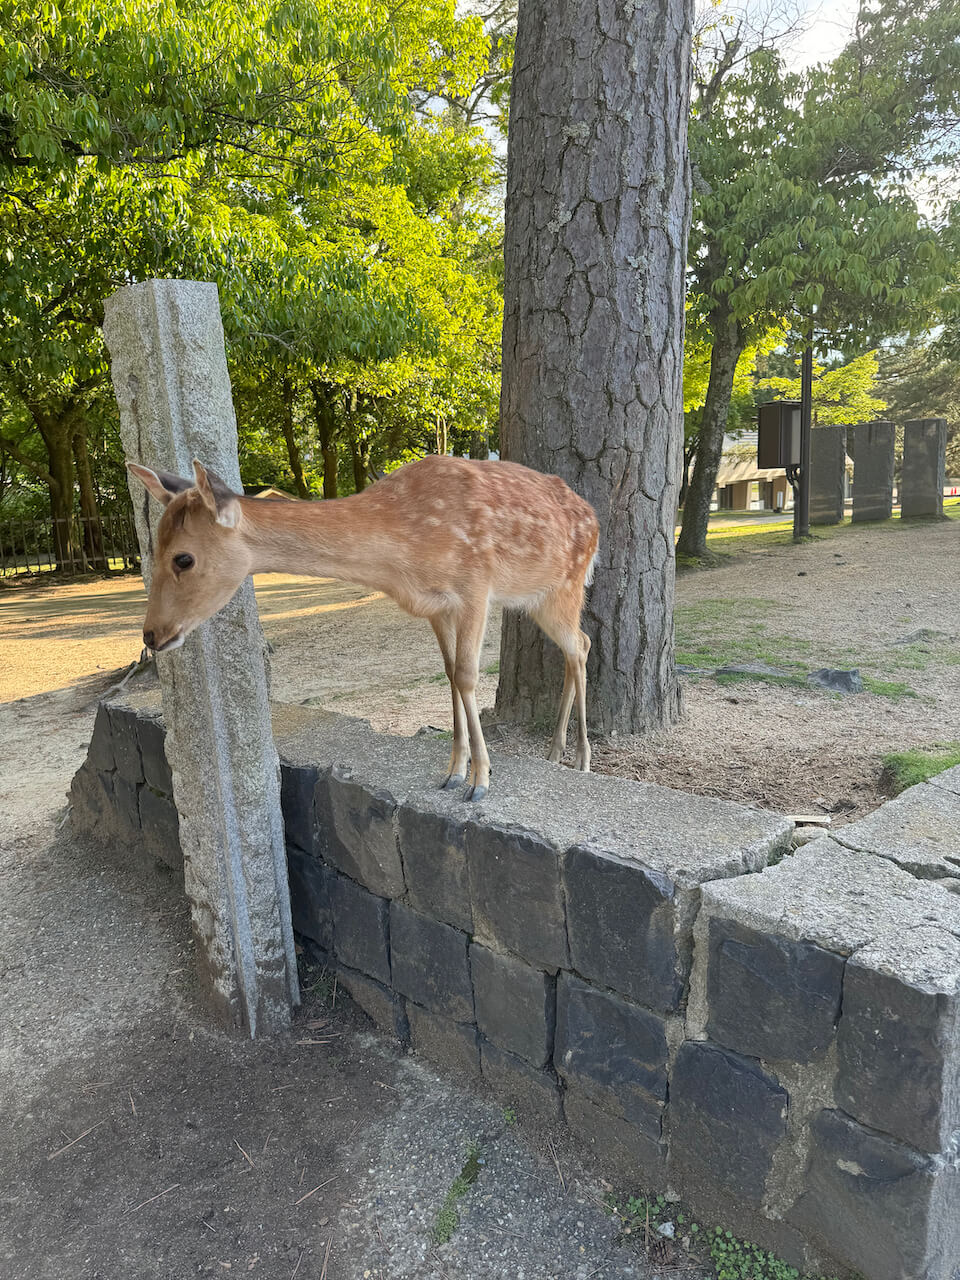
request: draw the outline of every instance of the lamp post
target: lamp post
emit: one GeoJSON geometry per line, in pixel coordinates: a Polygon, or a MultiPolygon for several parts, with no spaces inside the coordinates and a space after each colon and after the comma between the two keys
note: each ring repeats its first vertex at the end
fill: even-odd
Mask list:
{"type": "Polygon", "coordinates": [[[800,456],[797,493],[794,516],[794,540],[799,541],[810,536],[809,517],[813,366],[813,316],[808,320],[801,363],[800,438],[800,456]]]}

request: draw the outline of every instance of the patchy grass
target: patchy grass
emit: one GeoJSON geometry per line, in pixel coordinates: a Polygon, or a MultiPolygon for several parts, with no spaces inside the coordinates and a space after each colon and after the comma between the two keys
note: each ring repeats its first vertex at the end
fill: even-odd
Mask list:
{"type": "MultiPolygon", "coordinates": [[[[910,525],[925,523],[922,521],[901,521],[899,514],[886,521],[859,523],[855,525],[848,519],[836,526],[816,526],[816,532],[799,544],[793,542],[792,519],[783,523],[767,522],[737,525],[725,523],[725,519],[718,521],[714,512],[707,535],[707,556],[700,558],[677,553],[677,570],[709,569],[728,563],[737,556],[762,552],[775,549],[813,544],[827,539],[855,537],[862,531],[880,531],[899,530],[904,522],[910,525]]],[[[944,518],[960,522],[960,498],[944,500],[944,518]]]]}
{"type": "Polygon", "coordinates": [[[862,675],[864,686],[867,691],[879,696],[885,697],[892,700],[900,700],[904,698],[915,698],[919,696],[914,689],[904,682],[900,681],[885,681],[862,675]]]}
{"type": "Polygon", "coordinates": [[[433,1242],[439,1245],[448,1242],[458,1227],[460,1219],[459,1202],[479,1176],[482,1158],[479,1146],[476,1142],[470,1142],[467,1147],[465,1161],[460,1172],[451,1185],[437,1214],[432,1231],[433,1242]]]}
{"type": "Polygon", "coordinates": [[[757,677],[790,684],[800,682],[807,669],[812,642],[807,638],[768,632],[766,619],[789,607],[761,598],[745,597],[741,599],[703,599],[677,608],[675,614],[677,645],[676,660],[684,665],[699,667],[719,667],[733,664],[758,663],[786,669],[790,674],[782,677],[757,677]]]}
{"type": "Polygon", "coordinates": [[[909,787],[925,781],[945,770],[960,764],[960,742],[955,741],[888,754],[882,758],[884,784],[894,796],[909,787]]]}

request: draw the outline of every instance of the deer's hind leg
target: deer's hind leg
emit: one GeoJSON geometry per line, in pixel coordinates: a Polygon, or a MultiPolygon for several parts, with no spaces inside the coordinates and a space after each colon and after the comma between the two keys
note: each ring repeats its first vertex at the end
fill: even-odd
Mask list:
{"type": "Polygon", "coordinates": [[[455,789],[465,781],[470,754],[468,731],[464,706],[456,684],[456,628],[452,617],[445,616],[430,620],[443,657],[446,674],[450,683],[453,711],[453,742],[447,775],[440,789],[455,789]]]}
{"type": "Polygon", "coordinates": [[[476,688],[479,676],[479,658],[487,621],[488,597],[465,601],[457,621],[455,671],[456,689],[462,701],[466,719],[470,751],[470,767],[465,799],[479,801],[487,794],[489,787],[490,763],[482,730],[476,696],[476,688]]]}
{"type": "Polygon", "coordinates": [[[559,763],[565,747],[568,722],[573,703],[576,699],[578,715],[578,736],[575,767],[586,772],[590,771],[591,751],[587,734],[586,711],[586,665],[590,647],[590,639],[579,627],[584,590],[568,588],[550,592],[536,609],[531,611],[531,616],[549,638],[556,643],[564,655],[565,673],[558,721],[547,758],[559,763]]]}

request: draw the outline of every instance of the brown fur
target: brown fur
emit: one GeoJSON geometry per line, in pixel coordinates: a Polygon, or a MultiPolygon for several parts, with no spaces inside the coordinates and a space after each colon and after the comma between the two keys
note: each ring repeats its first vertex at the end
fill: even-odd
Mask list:
{"type": "Polygon", "coordinates": [[[480,650],[490,601],[526,610],[565,654],[565,677],[560,714],[549,757],[560,760],[572,703],[578,704],[577,767],[589,770],[590,752],[586,734],[585,669],[589,640],[579,628],[584,589],[598,545],[598,525],[593,509],[561,480],[511,463],[430,456],[395,471],[357,495],[334,501],[270,503],[231,495],[197,463],[195,486],[173,495],[154,474],[137,467],[135,473],[167,508],[161,520],[145,629],[158,649],[177,643],[228,601],[249,572],[290,572],[348,580],[385,592],[409,613],[429,619],[437,637],[451,685],[455,736],[448,780],[461,781],[470,760],[470,785],[481,795],[488,789],[489,765],[475,698],[480,650]],[[173,557],[186,552],[196,557],[190,570],[177,571],[173,557]]]}

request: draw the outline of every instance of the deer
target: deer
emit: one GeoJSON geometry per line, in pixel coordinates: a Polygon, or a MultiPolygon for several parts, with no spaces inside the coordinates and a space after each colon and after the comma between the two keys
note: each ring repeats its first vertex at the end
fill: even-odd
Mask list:
{"type": "Polygon", "coordinates": [[[476,700],[480,654],[491,602],[526,612],[564,655],[564,677],[559,714],[547,758],[562,761],[572,706],[576,700],[578,732],[574,767],[588,773],[591,761],[586,714],[586,665],[591,642],[580,626],[586,588],[591,581],[600,533],[594,509],[559,478],[508,461],[467,459],[444,455],[425,457],[401,467],[354,495],[320,501],[249,498],[234,492],[211,470],[194,460],[192,480],[127,461],[127,469],[165,509],[158,524],[152,578],[143,630],[144,645],[158,654],[181,647],[190,633],[226,605],[249,574],[284,572],[343,580],[386,594],[409,614],[429,621],[439,645],[452,696],[454,740],[442,789],[464,788],[463,799],[477,802],[489,793],[490,763],[476,700]]]}

